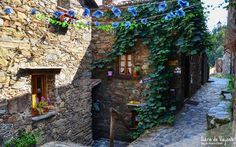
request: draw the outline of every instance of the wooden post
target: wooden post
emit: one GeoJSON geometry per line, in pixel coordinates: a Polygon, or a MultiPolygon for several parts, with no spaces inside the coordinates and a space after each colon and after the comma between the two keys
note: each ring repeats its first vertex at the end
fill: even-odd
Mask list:
{"type": "Polygon", "coordinates": [[[115,109],[111,107],[110,110],[110,146],[108,147],[114,147],[114,127],[116,119],[114,117],[116,116],[118,121],[119,120],[120,120],[124,126],[125,126],[127,130],[132,131],[136,130],[136,128],[130,128],[128,124],[128,122],[127,124],[125,120],[122,115],[122,114],[115,109]]]}
{"type": "Polygon", "coordinates": [[[114,120],[113,115],[112,108],[110,108],[110,146],[108,147],[114,147],[114,127],[113,129],[114,125],[114,120]]]}

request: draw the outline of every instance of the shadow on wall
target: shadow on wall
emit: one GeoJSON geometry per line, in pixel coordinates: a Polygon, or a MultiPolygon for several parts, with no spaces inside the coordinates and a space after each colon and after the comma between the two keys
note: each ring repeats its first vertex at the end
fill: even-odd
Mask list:
{"type": "MultiPolygon", "coordinates": [[[[91,92],[94,85],[94,80],[91,79],[91,67],[92,57],[90,49],[90,45],[86,50],[86,52],[82,59],[75,75],[72,81],[70,82],[71,84],[59,87],[54,90],[56,97],[54,98],[55,104],[54,102],[55,109],[57,112],[56,116],[35,122],[32,121],[31,110],[32,110],[31,105],[31,93],[24,94],[13,98],[8,100],[1,100],[0,103],[0,143],[8,139],[20,129],[32,130],[39,128],[43,129],[42,143],[43,143],[55,140],[60,141],[65,141],[69,140],[74,142],[78,142],[86,145],[90,145],[93,143],[92,134],[92,115],[91,111],[92,101],[92,96],[91,92]]],[[[17,78],[19,79],[24,76],[28,76],[30,79],[30,75],[29,75],[20,69],[17,74],[17,78]]]]}

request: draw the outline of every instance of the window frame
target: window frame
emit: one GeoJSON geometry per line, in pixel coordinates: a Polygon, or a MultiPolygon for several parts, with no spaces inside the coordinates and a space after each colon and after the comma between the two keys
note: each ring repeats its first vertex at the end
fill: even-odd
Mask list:
{"type": "Polygon", "coordinates": [[[132,78],[133,76],[134,59],[134,54],[130,53],[125,54],[122,56],[125,56],[125,65],[124,69],[125,67],[124,71],[125,69],[125,74],[123,74],[120,72],[121,64],[121,59],[122,55],[118,57],[117,61],[116,72],[117,70],[116,75],[117,77],[126,78],[126,79],[128,78],[132,78]],[[132,73],[128,74],[128,70],[129,66],[128,65],[128,60],[129,62],[128,58],[129,54],[131,56],[131,60],[130,60],[132,65],[131,66],[131,72],[132,73]]]}
{"type": "Polygon", "coordinates": [[[41,80],[42,94],[43,97],[47,98],[48,94],[48,83],[47,85],[48,79],[48,75],[46,74],[32,74],[31,77],[31,96],[32,104],[32,108],[35,108],[36,104],[37,94],[37,85],[38,83],[37,78],[39,78],[40,76],[41,80]]]}

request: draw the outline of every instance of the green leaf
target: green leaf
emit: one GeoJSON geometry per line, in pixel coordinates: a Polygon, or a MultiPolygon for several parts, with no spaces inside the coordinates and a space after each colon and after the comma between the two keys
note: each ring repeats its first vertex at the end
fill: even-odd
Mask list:
{"type": "Polygon", "coordinates": [[[194,42],[200,41],[201,39],[201,37],[199,36],[193,36],[195,37],[191,40],[194,42]]]}
{"type": "Polygon", "coordinates": [[[191,49],[190,54],[193,55],[197,54],[197,50],[192,50],[191,49]]]}
{"type": "Polygon", "coordinates": [[[167,107],[159,107],[160,110],[164,110],[165,112],[166,108],[167,107]]]}
{"type": "Polygon", "coordinates": [[[177,41],[176,45],[179,46],[183,46],[185,42],[184,38],[182,37],[180,37],[177,41]]]}
{"type": "Polygon", "coordinates": [[[176,106],[172,106],[170,109],[171,111],[175,111],[176,110],[176,106]]]}

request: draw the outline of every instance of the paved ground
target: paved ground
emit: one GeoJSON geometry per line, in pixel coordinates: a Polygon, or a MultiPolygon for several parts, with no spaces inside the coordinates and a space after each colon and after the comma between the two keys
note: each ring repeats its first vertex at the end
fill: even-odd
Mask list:
{"type": "Polygon", "coordinates": [[[221,91],[226,89],[227,83],[226,79],[215,78],[211,78],[210,81],[215,81],[206,84],[193,96],[192,100],[200,102],[197,106],[186,104],[184,108],[181,113],[177,117],[176,122],[174,126],[169,128],[155,128],[146,133],[128,146],[133,147],[160,147],[164,146],[179,147],[197,147],[201,146],[201,137],[205,137],[204,136],[206,132],[205,130],[207,125],[206,118],[206,114],[209,109],[214,106],[220,101],[219,97],[221,91]]]}
{"type": "MultiPolygon", "coordinates": [[[[173,127],[159,128],[154,128],[148,131],[143,135],[135,141],[128,146],[132,147],[160,147],[164,146],[173,147],[197,147],[201,146],[201,137],[204,137],[206,133],[206,114],[209,109],[210,108],[217,105],[220,101],[219,97],[222,90],[226,90],[227,80],[218,78],[211,78],[210,81],[215,81],[206,84],[193,96],[192,100],[199,102],[197,106],[186,104],[183,109],[177,117],[175,125],[173,127]]],[[[52,142],[41,146],[44,147],[82,147],[82,145],[70,143],[52,142]]],[[[102,139],[95,142],[94,147],[108,147],[109,143],[107,139],[102,139]]],[[[115,147],[124,147],[128,145],[126,143],[117,141],[115,143],[115,147]]]]}
{"type": "Polygon", "coordinates": [[[39,147],[87,147],[89,146],[80,145],[82,144],[77,144],[69,142],[60,142],[56,141],[54,142],[50,142],[45,144],[39,147]]]}
{"type": "MultiPolygon", "coordinates": [[[[92,146],[95,147],[109,147],[109,141],[110,140],[103,138],[99,140],[96,140],[94,145],[92,146]]],[[[114,141],[114,147],[127,147],[128,145],[128,143],[126,142],[118,141],[114,141]]]]}

